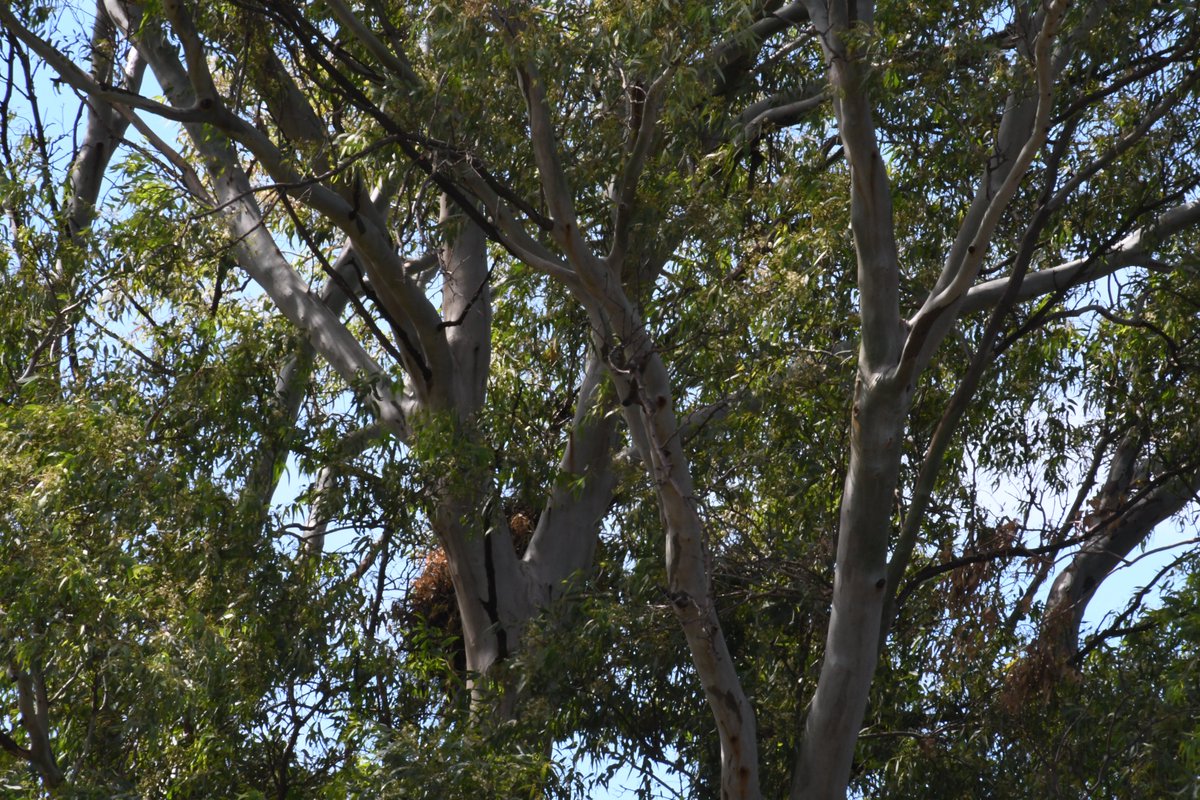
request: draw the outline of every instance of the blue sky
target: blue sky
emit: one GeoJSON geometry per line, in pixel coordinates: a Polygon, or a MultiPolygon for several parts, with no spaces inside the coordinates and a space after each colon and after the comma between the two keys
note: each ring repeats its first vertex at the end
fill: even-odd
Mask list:
{"type": "MultiPolygon", "coordinates": [[[[1092,631],[1104,626],[1111,616],[1123,610],[1129,601],[1159,570],[1176,556],[1178,551],[1168,546],[1192,539],[1196,534],[1192,526],[1177,521],[1160,526],[1144,548],[1145,554],[1135,553],[1129,565],[1119,569],[1106,580],[1090,605],[1085,620],[1085,631],[1092,631]]],[[[70,89],[55,86],[47,69],[41,66],[38,73],[37,87],[44,111],[44,122],[51,137],[60,136],[69,141],[78,116],[79,100],[70,89]]],[[[633,770],[617,771],[607,791],[600,790],[592,796],[602,800],[636,797],[634,789],[641,784],[640,778],[633,770]]],[[[289,464],[286,478],[275,498],[277,505],[291,504],[308,486],[312,476],[301,474],[294,459],[289,464]]],[[[994,493],[997,513],[1021,502],[1020,489],[1009,484],[997,486],[994,493]]],[[[676,779],[662,775],[663,784],[653,796],[665,798],[675,797],[686,788],[676,779]]],[[[177,140],[176,125],[142,115],[168,143],[177,140]]],[[[144,93],[155,95],[157,91],[148,74],[144,93]]],[[[591,768],[598,773],[606,765],[596,764],[591,768]]],[[[1050,586],[1048,581],[1041,594],[1043,599],[1050,586]]],[[[1158,595],[1156,591],[1151,593],[1151,602],[1158,595]]],[[[67,22],[78,25],[81,21],[76,19],[67,22]]],[[[338,543],[331,540],[330,547],[336,547],[338,543]]],[[[564,757],[570,751],[564,747],[564,757]]]]}

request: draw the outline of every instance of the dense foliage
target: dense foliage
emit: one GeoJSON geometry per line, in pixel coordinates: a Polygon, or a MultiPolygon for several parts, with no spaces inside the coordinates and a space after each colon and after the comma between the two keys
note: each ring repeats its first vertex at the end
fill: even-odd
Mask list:
{"type": "Polygon", "coordinates": [[[868,796],[1190,796],[1200,790],[1200,591],[1189,524],[1200,483],[1195,410],[1200,399],[1200,59],[1200,19],[1193,3],[836,3],[724,2],[517,3],[57,2],[2,1],[0,168],[0,553],[0,793],[7,797],[591,797],[612,780],[648,796],[806,797],[868,796]],[[1145,551],[1156,528],[1171,530],[1170,562],[1117,615],[1082,622],[1104,580],[1145,551]]]}

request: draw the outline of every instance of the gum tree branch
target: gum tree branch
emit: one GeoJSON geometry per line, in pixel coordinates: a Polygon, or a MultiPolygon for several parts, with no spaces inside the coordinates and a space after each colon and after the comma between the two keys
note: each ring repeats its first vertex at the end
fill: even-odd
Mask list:
{"type": "Polygon", "coordinates": [[[990,198],[977,225],[970,229],[965,252],[947,262],[944,284],[935,290],[909,322],[911,332],[905,344],[901,367],[909,374],[929,359],[942,337],[933,330],[935,322],[940,318],[968,292],[977,276],[992,242],[992,236],[1035,158],[1049,137],[1057,69],[1051,46],[1062,24],[1068,4],[1065,0],[1057,0],[1046,7],[1040,30],[1032,48],[1033,68],[1036,85],[1036,107],[1028,136],[1016,154],[1012,167],[990,198]]]}
{"type": "MultiPolygon", "coordinates": [[[[1068,290],[1074,287],[1094,282],[1131,266],[1147,265],[1153,258],[1153,251],[1170,237],[1200,223],[1200,198],[1180,204],[1159,215],[1153,220],[1127,236],[1101,255],[1076,259],[1047,269],[1029,273],[1023,280],[1017,297],[1019,301],[1068,290]]],[[[1009,278],[1003,277],[978,284],[968,292],[962,306],[964,312],[978,311],[994,305],[1003,294],[1009,278]]]]}

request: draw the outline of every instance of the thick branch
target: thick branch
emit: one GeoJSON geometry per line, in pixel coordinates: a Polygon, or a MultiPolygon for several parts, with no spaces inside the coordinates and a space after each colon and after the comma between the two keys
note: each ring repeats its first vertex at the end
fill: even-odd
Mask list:
{"type": "MultiPolygon", "coordinates": [[[[88,104],[88,118],[84,141],[72,166],[68,180],[69,194],[67,209],[69,232],[73,238],[89,225],[107,166],[129,123],[108,103],[93,99],[88,104]]],[[[110,53],[115,49],[113,25],[103,13],[97,13],[90,49],[94,58],[102,59],[103,64],[94,64],[92,72],[96,82],[107,82],[112,66],[110,53]]],[[[122,89],[135,93],[139,90],[145,69],[145,61],[133,50],[127,59],[122,76],[122,89]]]]}
{"type": "Polygon", "coordinates": [[[624,166],[619,176],[614,178],[613,238],[611,248],[606,260],[611,270],[621,273],[628,242],[629,231],[636,202],[637,187],[649,155],[656,148],[659,135],[658,123],[666,90],[675,70],[669,69],[657,78],[645,92],[643,97],[635,97],[632,93],[644,91],[637,87],[630,87],[630,101],[636,110],[634,116],[639,121],[627,152],[624,166]]]}
{"type": "MultiPolygon", "coordinates": [[[[1171,236],[1200,223],[1200,200],[1193,200],[1172,208],[1122,240],[1100,256],[1077,259],[1060,265],[1026,275],[1018,293],[1018,301],[1058,292],[1065,292],[1071,288],[1096,281],[1127,267],[1148,264],[1152,257],[1153,250],[1171,236]]],[[[1008,276],[980,283],[968,292],[962,306],[963,312],[976,311],[993,306],[1003,294],[1008,282],[1008,276]]]]}
{"type": "Polygon", "coordinates": [[[701,63],[713,71],[713,93],[718,94],[727,94],[735,88],[740,78],[754,62],[756,55],[770,37],[808,21],[808,13],[805,2],[791,2],[772,10],[773,2],[765,2],[762,15],[747,27],[711,48],[704,56],[701,63]]]}
{"type": "Polygon", "coordinates": [[[683,450],[673,407],[669,379],[665,364],[643,333],[645,350],[624,349],[624,367],[609,360],[609,367],[630,431],[641,431],[646,440],[641,448],[655,486],[659,508],[666,524],[666,564],[670,602],[687,640],[693,663],[716,722],[721,743],[721,797],[734,798],[759,798],[757,732],[754,710],[744,692],[720,624],[708,572],[703,527],[697,509],[690,468],[683,450]]]}
{"type": "Polygon", "coordinates": [[[741,127],[741,140],[752,142],[759,138],[764,129],[772,127],[781,128],[796,124],[830,99],[829,91],[813,91],[807,88],[802,91],[789,94],[783,97],[773,96],[752,104],[743,111],[738,120],[741,127]]]}
{"type": "Polygon", "coordinates": [[[1024,232],[1016,254],[1013,270],[1002,298],[993,310],[966,372],[956,388],[937,425],[919,469],[909,505],[888,566],[888,587],[881,628],[879,645],[882,650],[896,614],[896,592],[907,568],[944,462],[945,456],[961,421],[982,381],[985,372],[997,356],[995,344],[1008,314],[1017,301],[1019,291],[1035,252],[1038,241],[1050,218],[1051,208],[1048,198],[1052,194],[1057,173],[1067,145],[1065,136],[1047,158],[1046,179],[1041,205],[1024,232]]]}
{"type": "Polygon", "coordinates": [[[1134,434],[1122,441],[1113,458],[1108,477],[1096,504],[1096,511],[1085,519],[1094,521],[1095,528],[1089,532],[1088,539],[1052,584],[1036,648],[1055,663],[1069,663],[1079,647],[1079,631],[1087,606],[1103,582],[1136,546],[1145,541],[1160,523],[1181,511],[1200,492],[1200,469],[1193,467],[1181,473],[1158,478],[1155,485],[1139,488],[1146,481],[1145,466],[1140,460],[1141,442],[1134,434]]]}
{"type": "Polygon", "coordinates": [[[27,751],[29,763],[37,770],[48,788],[53,789],[63,783],[65,777],[57,762],[50,737],[49,706],[44,679],[39,670],[32,668],[26,670],[11,665],[8,676],[16,683],[18,707],[20,714],[20,721],[30,740],[30,746],[27,751]]]}
{"type": "Polygon", "coordinates": [[[627,423],[639,442],[656,487],[659,507],[666,524],[666,555],[668,582],[673,608],[681,624],[721,740],[723,797],[752,798],[759,796],[756,722],[733,664],[717,616],[704,553],[703,526],[696,509],[690,469],[679,438],[668,373],[645,327],[611,267],[594,257],[580,233],[569,185],[562,168],[544,84],[532,63],[525,61],[518,73],[527,102],[534,153],[548,207],[555,221],[552,233],[581,281],[576,294],[592,317],[598,352],[603,356],[618,393],[627,423]]]}
{"type": "Polygon", "coordinates": [[[915,373],[940,342],[953,315],[947,312],[964,297],[976,278],[991,243],[993,234],[1033,161],[1049,135],[1056,65],[1052,56],[1052,44],[1060,29],[1068,4],[1067,0],[1055,0],[1046,8],[1042,26],[1033,47],[1033,65],[1036,81],[1037,104],[1030,132],[1007,175],[991,197],[976,228],[970,234],[966,252],[957,259],[948,261],[944,275],[947,279],[945,285],[933,292],[910,322],[911,333],[905,343],[902,369],[915,373]]]}
{"type": "MultiPolygon", "coordinates": [[[[852,21],[844,4],[836,3],[827,8],[820,2],[810,2],[809,14],[820,33],[834,95],[834,108],[838,123],[838,130],[849,161],[851,174],[851,222],[857,261],[857,280],[862,321],[860,369],[873,380],[893,366],[899,353],[900,337],[898,252],[895,237],[890,182],[879,148],[867,87],[868,66],[848,42],[852,21]]],[[[856,8],[865,20],[871,16],[871,4],[859,3],[856,8]]]]}
{"type": "Polygon", "coordinates": [[[584,281],[594,292],[601,275],[612,276],[591,251],[579,228],[572,192],[562,165],[550,107],[543,79],[533,63],[527,59],[517,72],[526,101],[530,127],[530,139],[543,190],[553,223],[552,234],[584,281]]]}
{"type": "Polygon", "coordinates": [[[525,555],[525,560],[539,577],[539,582],[553,594],[574,574],[592,568],[600,521],[611,502],[616,480],[611,454],[616,443],[616,416],[608,412],[604,397],[605,367],[599,356],[593,352],[589,356],[577,398],[575,412],[555,482],[525,555]]]}
{"type": "Polygon", "coordinates": [[[580,290],[579,281],[572,269],[557,256],[531,236],[514,214],[508,201],[500,197],[492,186],[477,173],[472,170],[463,172],[462,179],[466,188],[480,200],[496,234],[507,251],[522,262],[544,274],[557,280],[573,291],[580,290]]]}
{"type": "Polygon", "coordinates": [[[490,367],[492,307],[489,266],[485,234],[472,220],[459,213],[447,197],[442,196],[441,223],[448,241],[441,254],[440,264],[443,277],[442,292],[442,315],[445,320],[445,333],[454,366],[450,380],[455,382],[454,396],[459,417],[464,420],[482,411],[490,367]]]}
{"type": "Polygon", "coordinates": [[[349,201],[327,186],[304,178],[265,135],[225,107],[217,93],[207,67],[201,42],[181,2],[173,0],[165,6],[180,39],[190,67],[187,76],[199,98],[199,104],[211,111],[208,121],[250,150],[276,181],[291,188],[297,199],[325,216],[347,234],[362,256],[381,304],[399,327],[414,329],[420,345],[420,357],[405,363],[415,379],[425,378],[426,366],[432,380],[426,379],[425,397],[441,408],[453,407],[451,376],[453,364],[436,309],[422,291],[405,273],[403,262],[392,245],[388,232],[362,188],[349,201]]]}
{"type": "MultiPolygon", "coordinates": [[[[402,435],[406,428],[402,408],[392,392],[382,369],[323,303],[311,294],[308,287],[283,256],[264,224],[260,210],[254,201],[251,184],[237,161],[236,155],[224,139],[198,127],[188,126],[194,145],[206,161],[217,200],[224,208],[224,217],[234,239],[233,247],[242,266],[267,293],[286,317],[309,337],[316,349],[346,381],[356,384],[364,374],[372,380],[372,405],[385,423],[402,435]]],[[[114,0],[109,0],[108,9],[127,34],[135,34],[134,43],[146,58],[168,98],[178,105],[192,105],[194,95],[173,50],[153,25],[140,26],[135,30],[123,13],[125,8],[114,0]]],[[[85,85],[78,87],[86,91],[93,87],[85,85]]]]}
{"type": "Polygon", "coordinates": [[[413,70],[408,58],[402,53],[396,53],[385,45],[354,13],[342,0],[324,0],[325,5],[329,7],[335,17],[345,30],[354,36],[390,72],[400,77],[411,87],[421,87],[423,83],[413,70]]]}

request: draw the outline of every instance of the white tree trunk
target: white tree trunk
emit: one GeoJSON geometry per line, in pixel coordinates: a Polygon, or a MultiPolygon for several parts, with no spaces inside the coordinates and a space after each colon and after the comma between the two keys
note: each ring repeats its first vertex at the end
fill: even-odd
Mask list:
{"type": "Polygon", "coordinates": [[[878,655],[878,639],[882,609],[887,593],[887,550],[891,534],[907,396],[885,383],[868,384],[868,378],[859,378],[852,415],[850,464],[844,488],[836,555],[832,610],[818,685],[809,708],[791,796],[797,800],[820,800],[844,797],[878,655]]]}

